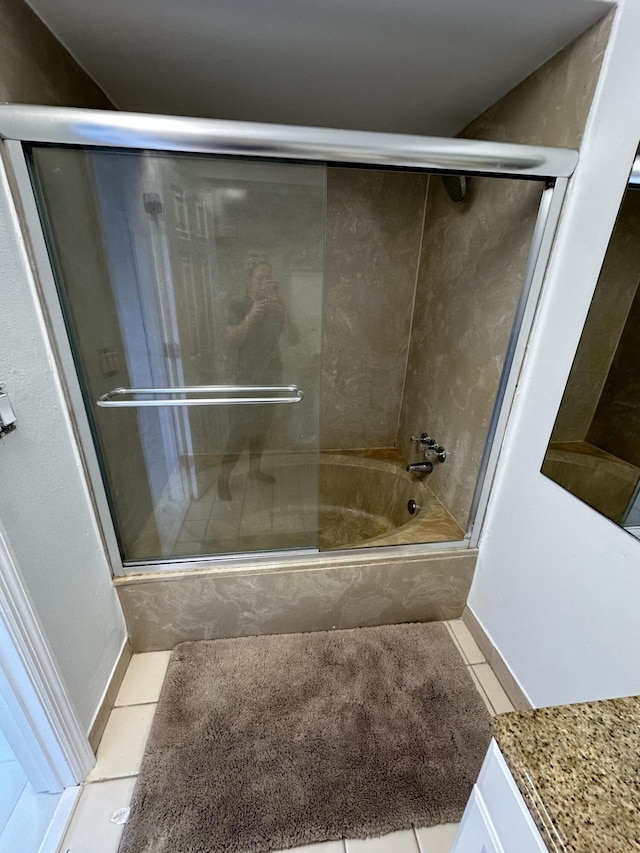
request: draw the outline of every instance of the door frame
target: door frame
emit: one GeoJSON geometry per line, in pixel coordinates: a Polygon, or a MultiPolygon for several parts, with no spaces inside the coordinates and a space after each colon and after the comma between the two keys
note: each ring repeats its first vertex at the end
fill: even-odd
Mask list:
{"type": "Polygon", "coordinates": [[[200,569],[218,566],[244,568],[256,562],[295,562],[310,551],[295,551],[140,563],[124,568],[74,363],[23,148],[22,142],[46,142],[56,144],[260,157],[420,169],[437,174],[460,174],[545,180],[547,184],[542,197],[513,326],[474,495],[469,528],[462,542],[399,546],[391,548],[394,555],[427,553],[435,548],[465,548],[478,546],[500,452],[568,183],[578,161],[576,150],[463,139],[451,139],[172,117],[67,108],[0,105],[0,133],[20,201],[38,275],[39,290],[78,439],[96,515],[114,576],[150,572],[200,569]]]}
{"type": "Polygon", "coordinates": [[[4,528],[0,525],[0,696],[8,722],[7,740],[32,784],[51,793],[60,793],[81,783],[95,764],[95,758],[75,711],[65,684],[30,598],[4,528]]]}

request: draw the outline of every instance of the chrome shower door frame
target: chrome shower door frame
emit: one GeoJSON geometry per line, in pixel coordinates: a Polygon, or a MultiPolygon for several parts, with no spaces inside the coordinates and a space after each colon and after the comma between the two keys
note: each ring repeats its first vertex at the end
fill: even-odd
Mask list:
{"type": "MultiPolygon", "coordinates": [[[[317,551],[302,550],[167,560],[124,566],[75,366],[22,143],[42,143],[276,159],[424,170],[430,173],[474,175],[546,180],[529,254],[520,299],[517,308],[474,495],[468,529],[462,542],[380,547],[375,549],[378,555],[406,556],[478,545],[499,456],[568,181],[575,168],[578,156],[574,150],[460,139],[444,139],[406,135],[272,125],[65,108],[0,105],[0,138],[3,142],[3,155],[29,243],[40,300],[81,456],[97,520],[114,577],[149,572],[262,567],[313,560],[317,551]]],[[[361,550],[342,551],[340,559],[363,554],[361,550]]]]}

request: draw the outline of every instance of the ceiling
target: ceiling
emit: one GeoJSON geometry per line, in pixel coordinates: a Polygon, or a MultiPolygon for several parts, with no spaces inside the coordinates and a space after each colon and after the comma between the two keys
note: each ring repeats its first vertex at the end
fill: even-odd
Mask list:
{"type": "Polygon", "coordinates": [[[121,110],[446,136],[454,134],[606,13],[612,4],[594,0],[363,0],[106,0],[28,0],[31,6],[121,110]]]}

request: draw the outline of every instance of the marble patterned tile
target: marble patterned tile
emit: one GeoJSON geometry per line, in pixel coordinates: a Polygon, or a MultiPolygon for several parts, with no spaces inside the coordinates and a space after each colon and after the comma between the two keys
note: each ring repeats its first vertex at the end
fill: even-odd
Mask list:
{"type": "Polygon", "coordinates": [[[448,450],[446,462],[436,465],[428,484],[462,529],[466,526],[520,291],[543,187],[541,183],[491,178],[469,178],[466,198],[459,205],[450,201],[440,177],[432,177],[430,184],[405,385],[396,446],[407,461],[418,461],[420,453],[409,439],[426,431],[448,450]]]}
{"type": "Polygon", "coordinates": [[[478,552],[472,549],[438,551],[394,561],[393,557],[375,558],[365,553],[337,562],[334,556],[301,557],[283,571],[264,571],[265,565],[256,559],[256,568],[213,569],[195,574],[186,573],[168,578],[160,574],[142,579],[126,578],[115,582],[125,614],[133,648],[139,652],[173,648],[177,641],[295,631],[324,630],[401,622],[456,618],[463,612],[478,552]]]}
{"type": "Polygon", "coordinates": [[[329,167],[327,175],[327,206],[322,345],[320,435],[322,448],[393,447],[403,384],[427,180],[426,176],[408,173],[329,167]]]}

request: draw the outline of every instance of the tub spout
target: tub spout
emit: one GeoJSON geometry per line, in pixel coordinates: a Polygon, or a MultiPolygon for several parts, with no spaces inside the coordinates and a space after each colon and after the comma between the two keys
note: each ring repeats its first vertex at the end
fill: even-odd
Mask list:
{"type": "Polygon", "coordinates": [[[406,469],[409,473],[430,474],[433,470],[433,463],[429,461],[414,463],[408,465],[406,469]]]}

